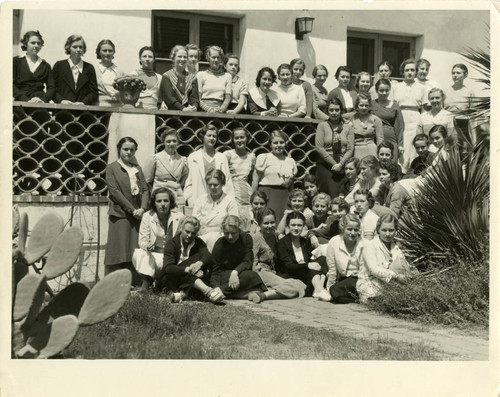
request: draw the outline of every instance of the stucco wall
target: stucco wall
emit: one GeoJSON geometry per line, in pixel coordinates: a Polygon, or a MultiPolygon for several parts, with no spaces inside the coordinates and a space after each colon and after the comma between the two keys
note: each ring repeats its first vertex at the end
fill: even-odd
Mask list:
{"type": "MultiPolygon", "coordinates": [[[[263,66],[277,67],[280,63],[287,62],[296,57],[300,57],[306,61],[306,78],[312,80],[311,72],[314,65],[320,63],[326,65],[332,74],[325,86],[331,90],[337,85],[333,75],[336,68],[346,62],[346,38],[348,29],[373,31],[416,36],[416,56],[427,58],[432,64],[430,77],[445,86],[451,85],[450,69],[453,64],[464,61],[456,52],[466,47],[485,47],[484,38],[489,17],[489,11],[468,11],[438,10],[414,11],[310,10],[311,15],[315,18],[313,32],[302,41],[296,41],[294,35],[294,21],[300,12],[296,10],[252,10],[224,11],[211,11],[210,14],[240,17],[240,38],[239,45],[242,62],[242,76],[252,84],[259,68],[263,66]]],[[[41,54],[50,64],[65,57],[63,47],[66,37],[73,33],[83,34],[89,47],[85,60],[96,64],[95,47],[100,39],[109,38],[115,42],[117,49],[115,61],[126,73],[138,66],[137,52],[140,47],[151,44],[151,10],[115,11],[78,11],[26,10],[22,12],[20,32],[30,29],[39,29],[47,42],[41,54]]],[[[470,68],[470,77],[467,84],[473,86],[479,95],[481,88],[472,81],[478,75],[470,68]]]]}

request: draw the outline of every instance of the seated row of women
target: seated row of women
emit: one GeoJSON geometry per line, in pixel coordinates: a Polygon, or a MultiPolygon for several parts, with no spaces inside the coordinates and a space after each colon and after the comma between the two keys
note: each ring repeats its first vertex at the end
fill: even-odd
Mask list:
{"type": "MultiPolygon", "coordinates": [[[[138,105],[147,108],[159,108],[176,110],[238,113],[247,112],[252,114],[291,117],[314,117],[321,120],[328,120],[327,103],[336,97],[347,112],[352,111],[358,94],[365,93],[376,99],[380,94],[378,89],[371,85],[371,75],[366,72],[359,72],[354,89],[349,89],[353,72],[346,66],[340,66],[334,74],[340,85],[328,93],[324,86],[329,70],[323,65],[318,65],[313,69],[314,85],[302,79],[305,71],[305,62],[298,58],[279,66],[276,74],[269,66],[259,70],[254,87],[249,88],[249,84],[239,77],[239,57],[234,54],[225,55],[219,46],[208,46],[205,52],[205,57],[209,64],[209,69],[198,72],[197,66],[202,52],[195,44],[173,46],[170,56],[174,66],[162,76],[154,71],[155,50],[147,45],[139,51],[140,68],[130,73],[144,81],[147,87],[141,94],[138,105]],[[274,86],[278,78],[281,85],[274,86]]],[[[98,43],[96,53],[99,63],[96,68],[83,60],[87,47],[82,35],[70,35],[64,47],[69,59],[56,62],[53,69],[38,55],[44,43],[42,36],[38,31],[29,31],[22,38],[22,49],[26,52],[24,56],[14,58],[14,100],[41,102],[53,100],[57,103],[109,106],[119,105],[119,96],[114,86],[114,81],[125,73],[113,63],[116,45],[110,40],[103,40],[98,43]]],[[[409,59],[402,62],[401,71],[405,81],[394,84],[394,90],[387,96],[392,104],[393,99],[406,111],[430,110],[429,90],[440,85],[427,77],[431,63],[424,59],[416,61],[409,59]]],[[[447,89],[447,108],[453,111],[468,107],[474,93],[462,83],[467,76],[467,68],[460,63],[451,68],[454,84],[447,89]]],[[[393,67],[387,62],[382,62],[378,67],[375,81],[381,78],[389,79],[393,67]]],[[[409,122],[412,114],[403,112],[405,121],[409,122]]]]}

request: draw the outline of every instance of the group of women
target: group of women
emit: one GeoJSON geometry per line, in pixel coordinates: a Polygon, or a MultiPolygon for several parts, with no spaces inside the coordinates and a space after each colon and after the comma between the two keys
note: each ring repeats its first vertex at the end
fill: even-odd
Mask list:
{"type": "MultiPolygon", "coordinates": [[[[232,54],[225,56],[218,46],[209,46],[205,54],[210,69],[198,72],[197,65],[201,52],[195,45],[176,46],[172,49],[173,68],[161,76],[154,72],[155,51],[150,47],[143,47],[139,53],[141,67],[132,72],[147,84],[138,101],[142,107],[225,113],[249,112],[261,116],[314,117],[323,120],[318,126],[315,138],[318,159],[316,174],[305,176],[303,189],[293,189],[298,166],[286,151],[288,136],[278,128],[269,134],[269,152],[257,156],[248,149],[249,133],[242,127],[231,132],[234,149],[222,153],[216,150],[219,129],[210,123],[198,131],[203,145],[186,158],[177,154],[178,136],[176,129],[165,127],[160,136],[165,148],[140,165],[136,161],[137,141],[127,135],[117,142],[118,159],[107,166],[106,177],[109,193],[109,232],[105,259],[106,273],[121,268],[128,268],[141,277],[142,289],[147,290],[154,284],[157,289],[166,290],[173,301],[180,301],[193,291],[218,304],[226,297],[247,298],[257,303],[269,299],[309,296],[338,303],[363,302],[379,293],[385,282],[404,280],[415,273],[394,241],[398,217],[409,195],[401,175],[420,178],[446,156],[447,146],[456,143],[451,111],[463,109],[474,94],[463,84],[468,69],[459,63],[452,68],[454,84],[447,97],[433,80],[427,79],[430,63],[424,59],[403,61],[401,68],[404,81],[397,83],[389,79],[392,68],[386,61],[378,65],[378,80],[372,88],[370,73],[359,72],[355,91],[348,88],[353,73],[344,65],[334,74],[340,85],[329,93],[323,88],[329,72],[322,64],[313,69],[314,85],[304,80],[305,63],[299,59],[280,65],[276,73],[267,66],[258,71],[255,87],[251,88],[239,77],[239,58],[232,54]],[[174,209],[179,202],[192,208],[192,216],[186,216],[174,209]],[[277,77],[281,83],[274,87],[277,77]]],[[[64,46],[69,59],[57,62],[52,68],[37,55],[44,43],[40,33],[32,31],[25,34],[22,41],[26,56],[14,58],[14,99],[34,102],[51,101],[66,104],[96,104],[109,107],[119,102],[112,82],[124,73],[112,62],[116,46],[109,40],[102,40],[95,51],[100,65],[96,68],[82,60],[87,45],[81,36],[71,35],[64,46]]]]}
{"type": "MultiPolygon", "coordinates": [[[[314,175],[305,175],[302,188],[293,188],[297,171],[296,162],[286,153],[287,135],[281,130],[272,131],[269,138],[270,152],[255,156],[248,148],[248,131],[237,127],[232,133],[233,149],[221,153],[215,150],[219,130],[209,123],[199,132],[204,145],[185,159],[176,152],[178,138],[176,129],[166,128],[162,134],[165,149],[153,157],[144,170],[134,161],[138,143],[130,137],[121,138],[117,146],[119,159],[109,165],[106,174],[110,197],[109,230],[105,261],[107,273],[119,268],[128,268],[140,274],[142,282],[141,291],[153,287],[167,291],[171,300],[177,302],[191,294],[201,294],[214,303],[219,303],[225,298],[247,298],[257,303],[263,300],[312,296],[319,300],[341,303],[364,302],[380,293],[382,286],[392,280],[401,281],[413,276],[416,271],[406,260],[394,239],[400,214],[411,196],[405,188],[399,165],[391,159],[393,148],[389,142],[382,142],[377,149],[378,157],[369,154],[360,160],[351,154],[344,158],[345,174],[339,183],[340,189],[336,195],[331,195],[326,187],[318,183],[314,175]],[[186,200],[193,214],[186,217],[174,208],[180,200],[186,200]]],[[[448,132],[445,126],[438,125],[430,129],[430,138],[420,133],[414,142],[421,164],[409,178],[422,178],[436,166],[436,162],[446,158],[448,132]],[[435,153],[429,152],[432,145],[435,153]]]]}

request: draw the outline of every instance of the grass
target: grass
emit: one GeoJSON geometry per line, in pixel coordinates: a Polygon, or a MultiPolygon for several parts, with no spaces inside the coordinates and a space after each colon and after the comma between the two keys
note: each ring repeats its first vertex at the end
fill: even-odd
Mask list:
{"type": "Polygon", "coordinates": [[[63,353],[64,358],[105,359],[295,359],[362,360],[435,360],[440,359],[435,349],[425,345],[403,343],[388,339],[363,339],[342,335],[331,331],[312,328],[270,318],[240,307],[230,305],[218,306],[200,302],[184,302],[180,304],[170,304],[153,295],[135,295],[130,297],[118,314],[106,322],[90,327],[80,329],[74,342],[63,353]]]}
{"type": "Polygon", "coordinates": [[[381,295],[373,299],[369,304],[371,308],[394,316],[420,322],[426,324],[436,324],[449,325],[460,328],[467,328],[471,326],[488,327],[489,311],[489,262],[485,260],[481,260],[474,262],[456,261],[443,270],[429,272],[426,276],[422,275],[417,277],[405,284],[389,283],[384,289],[381,295]]]}

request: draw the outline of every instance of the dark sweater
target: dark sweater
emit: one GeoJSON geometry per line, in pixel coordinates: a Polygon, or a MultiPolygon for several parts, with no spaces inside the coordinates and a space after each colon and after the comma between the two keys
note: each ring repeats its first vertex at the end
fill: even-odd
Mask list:
{"type": "Polygon", "coordinates": [[[13,96],[15,100],[22,101],[28,101],[36,96],[45,102],[48,102],[55,97],[55,88],[52,71],[50,66],[44,59],[37,68],[33,74],[30,69],[27,62],[26,57],[13,57],[13,96]]]}
{"type": "Polygon", "coordinates": [[[288,234],[278,241],[276,263],[276,271],[279,276],[286,278],[296,278],[306,283],[308,270],[308,263],[310,260],[312,249],[310,241],[306,238],[300,237],[300,243],[305,263],[299,263],[297,262],[293,248],[291,235],[288,234]]]}
{"type": "Polygon", "coordinates": [[[213,262],[214,260],[213,273],[215,274],[219,272],[230,270],[236,270],[239,274],[245,270],[251,270],[253,262],[253,241],[251,236],[247,233],[241,232],[237,241],[231,244],[223,237],[219,238],[214,245],[212,252],[213,262]]]}
{"type": "MultiPolygon", "coordinates": [[[[186,266],[180,266],[180,257],[182,246],[181,237],[180,233],[172,238],[167,240],[164,249],[164,259],[163,261],[164,269],[169,269],[170,274],[185,275],[186,266]]],[[[212,258],[204,242],[198,237],[196,237],[193,245],[188,254],[191,257],[196,254],[200,253],[201,255],[200,261],[203,263],[202,270],[206,271],[206,268],[210,267],[212,263],[212,258]]]]}

